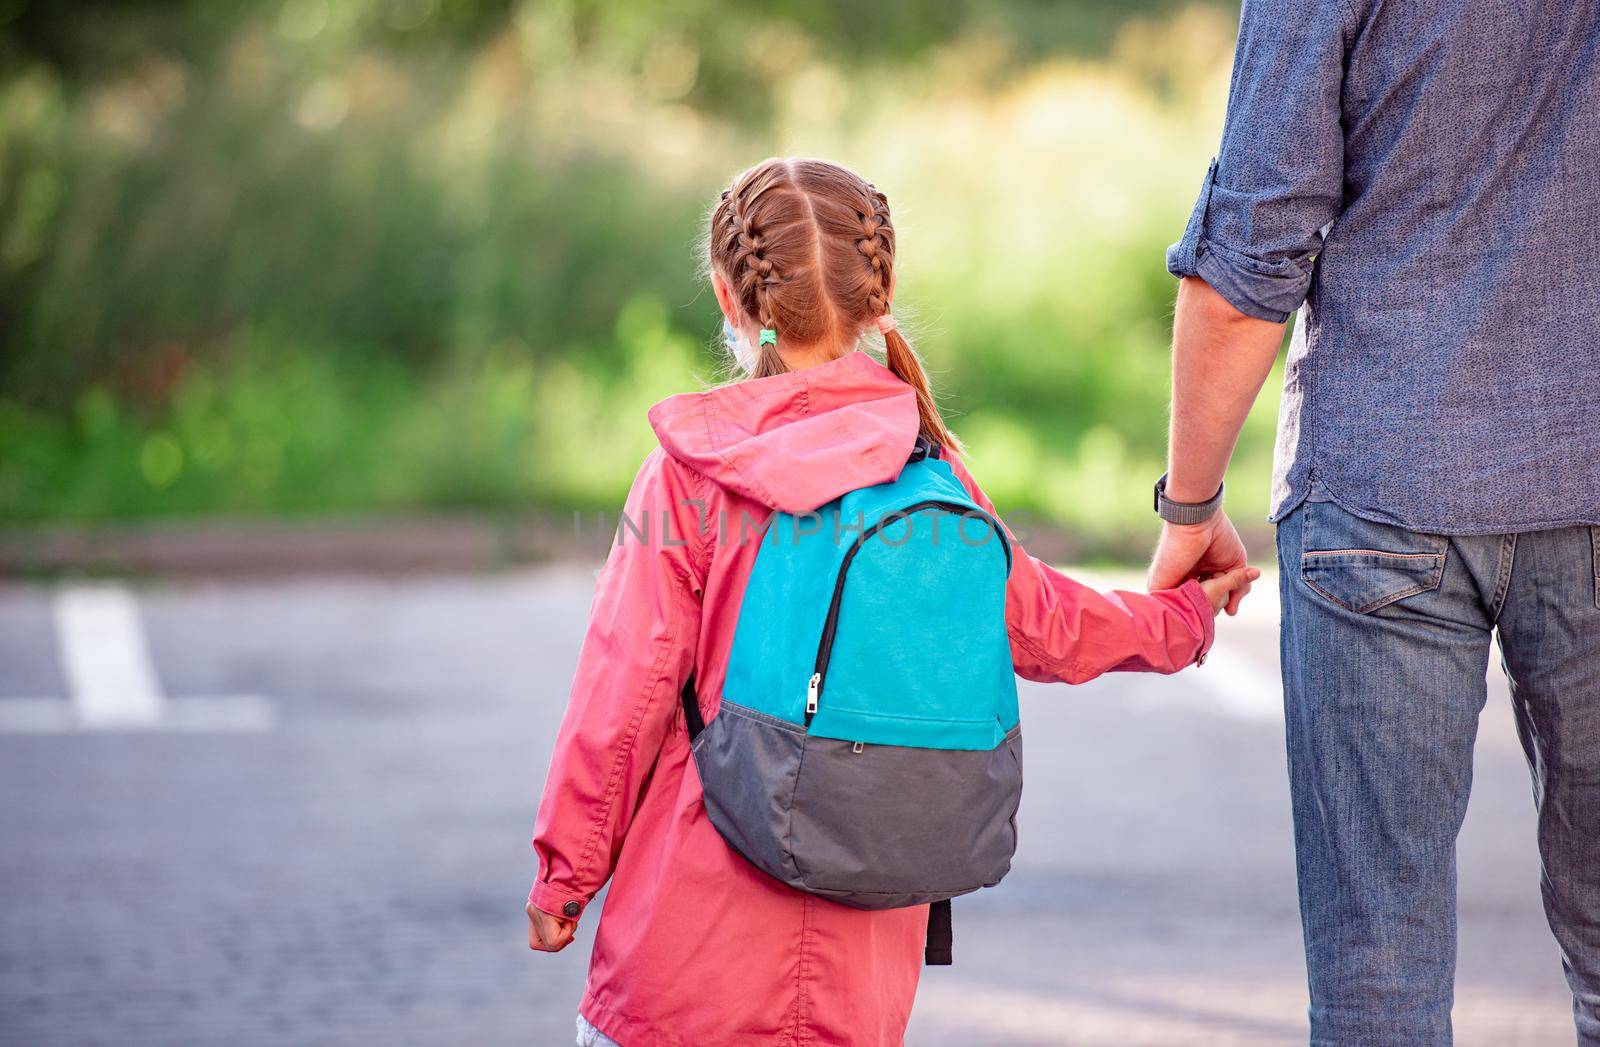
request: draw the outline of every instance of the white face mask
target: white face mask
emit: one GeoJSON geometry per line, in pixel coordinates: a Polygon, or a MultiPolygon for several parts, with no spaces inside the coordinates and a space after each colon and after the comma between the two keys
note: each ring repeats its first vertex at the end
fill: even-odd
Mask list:
{"type": "Polygon", "coordinates": [[[742,370],[748,375],[753,374],[757,366],[758,354],[745,337],[725,318],[723,328],[723,336],[726,347],[742,370]]]}

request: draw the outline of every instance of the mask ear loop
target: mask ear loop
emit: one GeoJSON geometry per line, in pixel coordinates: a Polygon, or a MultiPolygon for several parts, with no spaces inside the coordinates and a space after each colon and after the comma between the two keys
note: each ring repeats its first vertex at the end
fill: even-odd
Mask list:
{"type": "Polygon", "coordinates": [[[728,320],[724,319],[723,328],[723,339],[727,350],[740,370],[747,375],[753,375],[758,367],[759,353],[748,341],[728,320]]]}

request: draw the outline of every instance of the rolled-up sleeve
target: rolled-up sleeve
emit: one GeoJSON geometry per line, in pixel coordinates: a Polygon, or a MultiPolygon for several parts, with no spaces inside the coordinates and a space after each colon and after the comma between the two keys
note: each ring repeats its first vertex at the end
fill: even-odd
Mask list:
{"type": "Polygon", "coordinates": [[[1344,158],[1341,101],[1346,56],[1357,25],[1342,0],[1244,0],[1221,148],[1210,167],[1182,239],[1167,251],[1167,269],[1176,276],[1199,276],[1242,313],[1278,323],[1287,319],[1305,299],[1326,228],[1337,218],[1343,198],[1344,158]]]}

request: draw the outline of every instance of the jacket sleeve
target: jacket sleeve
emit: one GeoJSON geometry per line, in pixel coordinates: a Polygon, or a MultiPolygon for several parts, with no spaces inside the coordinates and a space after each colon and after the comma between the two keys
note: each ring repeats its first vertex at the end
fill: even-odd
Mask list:
{"type": "Polygon", "coordinates": [[[656,450],[646,459],[633,484],[607,561],[600,574],[575,675],[539,806],[533,843],[539,870],[528,900],[546,913],[576,918],[609,877],[675,713],[680,689],[692,670],[699,628],[704,553],[708,547],[705,481],[656,450]]]}
{"type": "MultiPolygon", "coordinates": [[[[1214,621],[1210,604],[1197,582],[1190,580],[1179,588],[1148,593],[1117,590],[1103,593],[1077,582],[1026,553],[1012,537],[1013,563],[1007,587],[1006,616],[1015,672],[1031,681],[1080,683],[1112,671],[1144,671],[1170,674],[1202,661],[1213,640],[1214,621]]],[[[999,521],[999,515],[958,458],[949,462],[958,479],[980,506],[999,521]]]]}

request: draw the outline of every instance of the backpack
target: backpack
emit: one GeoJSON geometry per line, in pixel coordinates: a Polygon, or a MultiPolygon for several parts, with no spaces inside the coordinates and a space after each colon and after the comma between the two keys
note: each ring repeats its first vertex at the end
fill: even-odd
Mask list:
{"type": "Polygon", "coordinates": [[[927,963],[950,963],[949,899],[998,883],[1010,868],[1023,778],[1017,693],[1004,610],[1012,550],[1002,526],[975,504],[935,446],[921,440],[896,480],[847,492],[811,514],[774,513],[757,553],[740,608],[718,714],[703,725],[691,680],[682,697],[708,817],[730,845],[762,871],[801,891],[865,910],[930,904],[927,963]]]}

